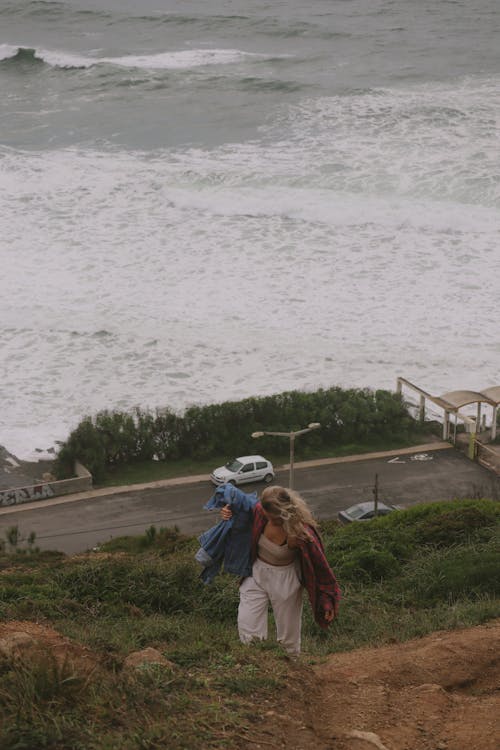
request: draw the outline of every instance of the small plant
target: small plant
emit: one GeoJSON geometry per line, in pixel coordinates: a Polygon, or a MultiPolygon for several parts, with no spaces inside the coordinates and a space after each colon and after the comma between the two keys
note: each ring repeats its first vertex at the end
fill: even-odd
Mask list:
{"type": "Polygon", "coordinates": [[[146,539],[149,545],[153,545],[157,535],[157,531],[155,525],[151,525],[145,532],[146,539]]]}
{"type": "MultiPolygon", "coordinates": [[[[14,553],[18,555],[39,553],[39,548],[34,546],[36,538],[36,534],[33,530],[27,537],[24,538],[18,526],[16,525],[8,528],[5,532],[6,541],[9,546],[9,553],[14,553]],[[24,548],[20,546],[24,542],[26,542],[28,548],[24,548]]],[[[5,543],[2,539],[0,542],[0,552],[5,552],[5,543]]]]}
{"type": "Polygon", "coordinates": [[[21,539],[19,528],[17,525],[8,528],[5,533],[6,539],[11,549],[17,547],[19,542],[21,539]]]}

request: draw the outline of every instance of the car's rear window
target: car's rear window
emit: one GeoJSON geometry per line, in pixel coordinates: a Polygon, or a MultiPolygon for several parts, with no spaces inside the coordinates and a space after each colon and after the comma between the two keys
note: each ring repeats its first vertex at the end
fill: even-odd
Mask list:
{"type": "Polygon", "coordinates": [[[354,506],[354,507],[345,512],[348,516],[355,519],[359,518],[364,515],[365,511],[364,509],[358,506],[354,506]]]}

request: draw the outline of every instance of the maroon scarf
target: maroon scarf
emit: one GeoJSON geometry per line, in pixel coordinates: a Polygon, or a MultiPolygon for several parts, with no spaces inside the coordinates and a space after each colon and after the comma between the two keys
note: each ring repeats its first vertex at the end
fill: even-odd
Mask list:
{"type": "MultiPolygon", "coordinates": [[[[322,541],[318,532],[312,526],[305,526],[310,539],[297,539],[301,571],[301,580],[307,591],[315,620],[322,628],[326,629],[330,623],[325,620],[325,612],[334,609],[334,604],[340,600],[341,594],[339,586],[326,558],[322,541]]],[[[253,563],[257,557],[258,542],[267,522],[260,501],[254,508],[254,518],[252,530],[251,557],[253,563]]]]}

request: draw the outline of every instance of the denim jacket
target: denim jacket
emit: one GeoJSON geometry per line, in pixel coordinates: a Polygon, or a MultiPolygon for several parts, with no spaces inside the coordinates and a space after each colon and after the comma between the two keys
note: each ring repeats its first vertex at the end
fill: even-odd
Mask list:
{"type": "Polygon", "coordinates": [[[229,521],[221,521],[199,536],[200,548],[194,558],[204,567],[200,577],[207,584],[211,582],[224,564],[224,571],[243,577],[251,575],[252,562],[251,557],[251,535],[253,519],[253,509],[257,503],[257,493],[245,494],[231,484],[224,484],[219,486],[204,508],[208,510],[220,509],[226,505],[230,505],[233,515],[229,521]]]}

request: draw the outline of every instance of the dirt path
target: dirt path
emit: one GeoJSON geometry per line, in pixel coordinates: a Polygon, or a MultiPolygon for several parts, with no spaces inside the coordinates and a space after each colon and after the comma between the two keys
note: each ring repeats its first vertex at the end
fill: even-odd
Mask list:
{"type": "Polygon", "coordinates": [[[405,643],[335,655],[320,666],[307,670],[301,664],[292,670],[289,686],[274,706],[263,706],[264,723],[253,734],[251,746],[255,748],[293,748],[297,750],[452,750],[498,750],[500,746],[500,619],[486,625],[460,631],[440,632],[405,643]]]}

